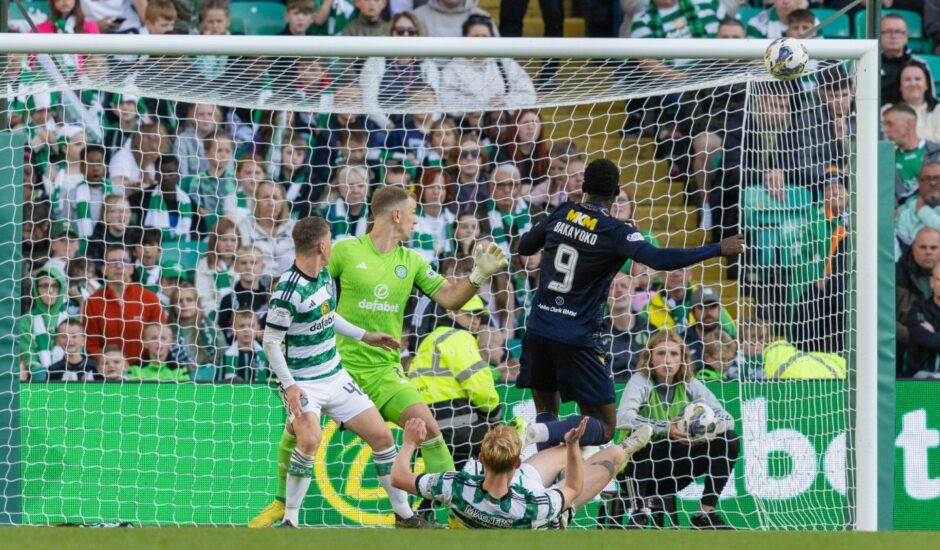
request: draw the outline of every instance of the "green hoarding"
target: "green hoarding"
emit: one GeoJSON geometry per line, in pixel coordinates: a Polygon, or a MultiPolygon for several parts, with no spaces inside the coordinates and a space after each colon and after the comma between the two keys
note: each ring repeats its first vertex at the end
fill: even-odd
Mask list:
{"type": "MultiPolygon", "coordinates": [[[[31,524],[128,521],[138,524],[243,524],[271,499],[276,445],[284,421],[279,399],[265,386],[172,384],[35,384],[23,386],[21,396],[24,522],[31,524]]],[[[717,383],[710,386],[735,417],[744,442],[733,485],[729,484],[720,506],[730,521],[741,527],[838,529],[844,524],[845,458],[840,384],[823,382],[789,382],[772,384],[717,383]]],[[[317,480],[305,505],[304,522],[309,525],[388,525],[391,512],[371,469],[370,451],[350,434],[327,424],[316,468],[317,480]]],[[[533,414],[532,402],[515,388],[501,387],[509,414],[533,414]]],[[[696,485],[680,494],[682,509],[694,510],[696,485]]],[[[588,516],[597,508],[595,503],[576,523],[593,527],[588,516]]],[[[686,514],[680,514],[680,523],[686,523],[686,514]]]]}
{"type": "Polygon", "coordinates": [[[896,428],[895,453],[894,530],[940,530],[940,381],[898,381],[896,388],[896,428]]]}

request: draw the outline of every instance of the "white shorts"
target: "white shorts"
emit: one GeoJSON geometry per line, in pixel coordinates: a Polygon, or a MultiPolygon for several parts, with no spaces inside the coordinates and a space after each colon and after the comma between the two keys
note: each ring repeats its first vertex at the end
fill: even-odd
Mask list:
{"type": "MultiPolygon", "coordinates": [[[[306,400],[301,400],[302,411],[305,413],[312,412],[321,418],[324,413],[338,423],[343,423],[349,421],[370,408],[374,407],[373,403],[351,378],[346,371],[341,369],[337,374],[323,379],[308,381],[297,381],[296,385],[306,394],[306,400]]],[[[288,421],[292,423],[295,418],[287,404],[286,393],[279,383],[278,391],[287,412],[288,421]]]]}

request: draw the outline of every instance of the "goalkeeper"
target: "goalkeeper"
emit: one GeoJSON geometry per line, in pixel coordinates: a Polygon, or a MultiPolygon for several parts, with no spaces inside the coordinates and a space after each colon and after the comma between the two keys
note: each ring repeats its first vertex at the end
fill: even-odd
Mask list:
{"type": "MultiPolygon", "coordinates": [[[[375,193],[371,206],[375,224],[368,234],[336,243],[328,266],[329,274],[338,281],[339,295],[337,312],[350,322],[369,332],[382,332],[400,339],[406,305],[414,286],[447,310],[458,310],[475,295],[481,284],[508,266],[505,256],[499,245],[479,246],[473,252],[474,267],[469,277],[458,281],[448,281],[434,270],[417,252],[403,247],[401,243],[411,238],[416,221],[417,202],[413,193],[401,187],[385,187],[375,193]]],[[[411,418],[421,419],[427,427],[427,437],[420,446],[427,472],[441,472],[454,470],[454,462],[431,411],[403,373],[398,352],[374,348],[342,336],[337,343],[344,366],[357,384],[371,399],[385,419],[402,426],[411,418]]],[[[249,527],[268,527],[283,517],[286,473],[297,439],[285,428],[280,442],[278,454],[278,482],[275,500],[249,523],[249,527]]]]}

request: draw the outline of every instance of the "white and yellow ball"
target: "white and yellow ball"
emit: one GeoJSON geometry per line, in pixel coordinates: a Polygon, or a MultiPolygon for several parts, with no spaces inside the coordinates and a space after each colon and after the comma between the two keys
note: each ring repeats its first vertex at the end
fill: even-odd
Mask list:
{"type": "Polygon", "coordinates": [[[809,61],[809,55],[802,42],[793,38],[783,37],[775,40],[765,49],[764,60],[767,70],[776,78],[783,80],[788,80],[796,78],[802,75],[809,61]]]}

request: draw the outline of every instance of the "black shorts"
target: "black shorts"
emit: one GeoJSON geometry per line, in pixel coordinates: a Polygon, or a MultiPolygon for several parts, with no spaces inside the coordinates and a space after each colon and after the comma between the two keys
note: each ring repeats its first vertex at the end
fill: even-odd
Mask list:
{"type": "Polygon", "coordinates": [[[516,380],[516,386],[546,392],[559,392],[562,402],[573,401],[581,405],[604,405],[614,403],[616,399],[610,368],[606,363],[605,353],[598,348],[579,347],[561,343],[527,332],[523,340],[520,372],[516,380]]]}

